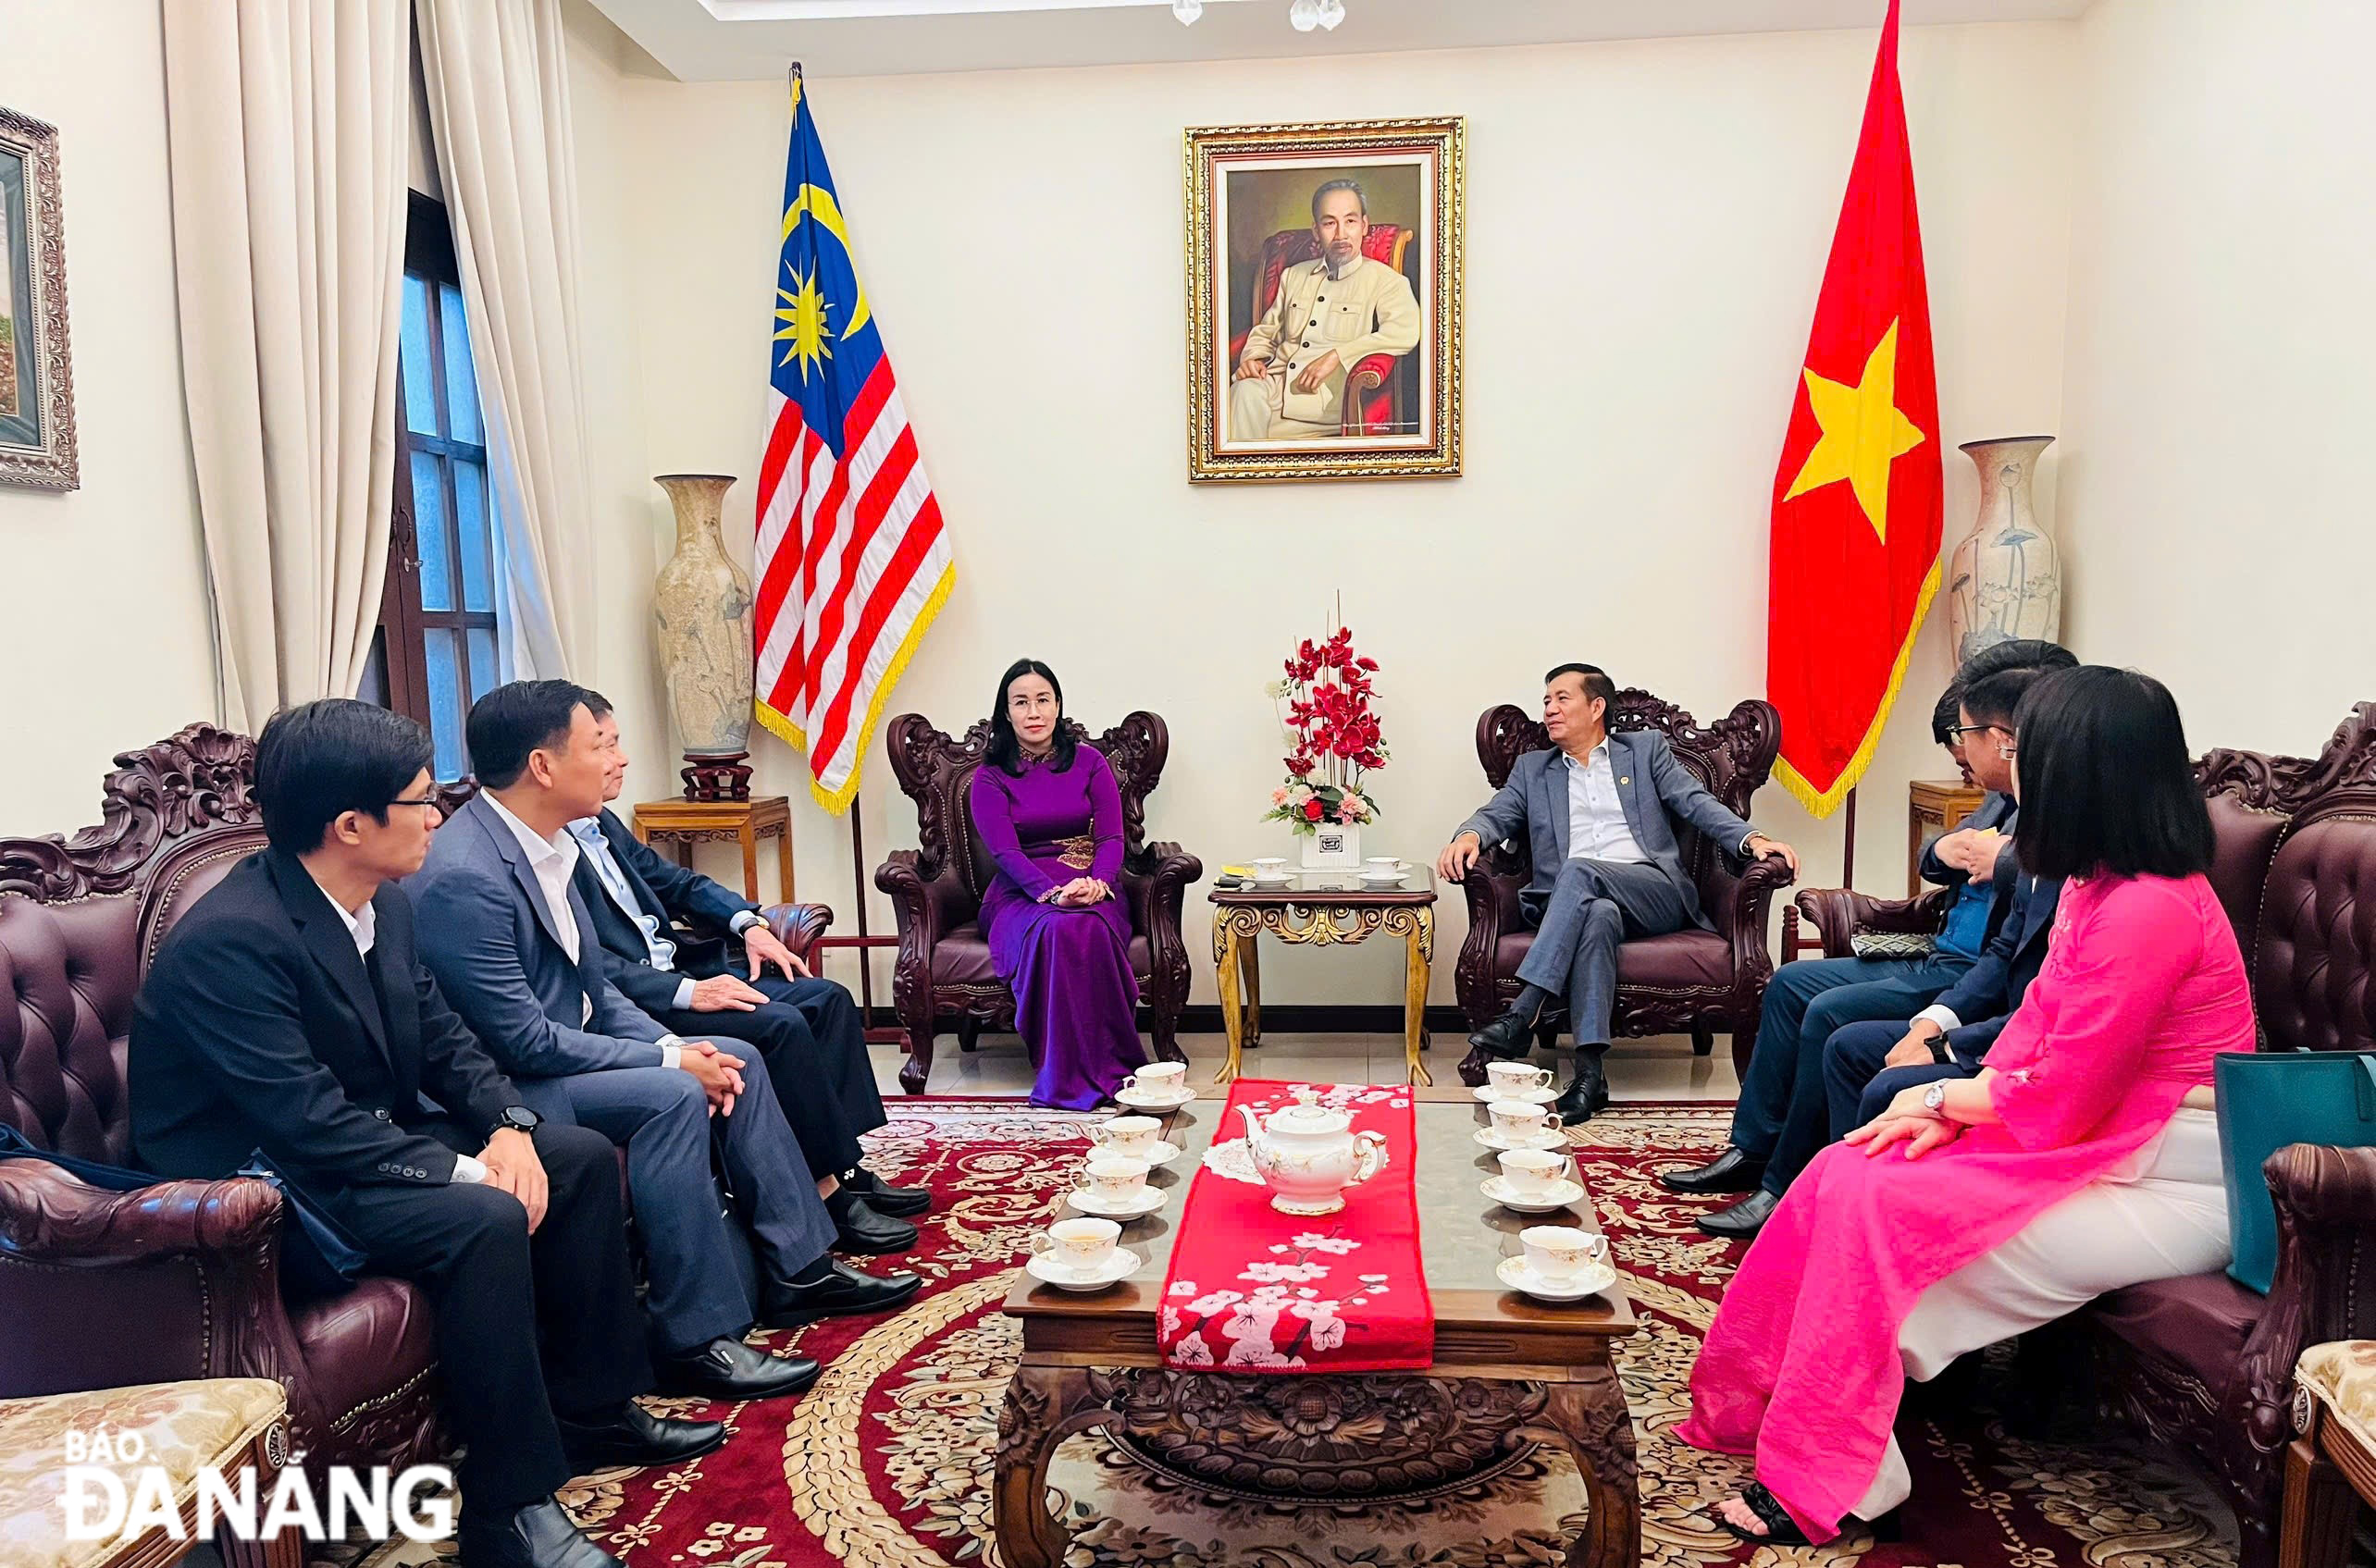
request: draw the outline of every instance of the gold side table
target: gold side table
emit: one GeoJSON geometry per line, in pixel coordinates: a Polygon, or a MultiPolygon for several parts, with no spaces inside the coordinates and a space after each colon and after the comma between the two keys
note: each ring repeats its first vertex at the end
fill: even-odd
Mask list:
{"type": "Polygon", "coordinates": [[[773,795],[738,801],[700,802],[674,798],[639,803],[633,808],[631,829],[638,839],[651,845],[672,844],[679,866],[692,866],[692,845],[701,842],[730,842],[741,846],[746,896],[754,904],[761,902],[758,870],[758,842],[772,837],[776,840],[779,878],[778,902],[790,903],[795,897],[788,796],[773,795]]]}
{"type": "Polygon", "coordinates": [[[1380,932],[1405,943],[1405,1041],[1407,1071],[1413,1084],[1433,1083],[1420,1056],[1429,1042],[1424,1023],[1433,943],[1436,894],[1432,869],[1414,863],[1409,866],[1400,885],[1387,888],[1366,887],[1355,871],[1299,871],[1281,888],[1213,888],[1207,895],[1214,907],[1213,950],[1229,1050],[1216,1083],[1229,1083],[1242,1074],[1242,1053],[1248,1043],[1259,1045],[1260,1010],[1257,938],[1266,932],[1291,945],[1349,946],[1380,932]]]}

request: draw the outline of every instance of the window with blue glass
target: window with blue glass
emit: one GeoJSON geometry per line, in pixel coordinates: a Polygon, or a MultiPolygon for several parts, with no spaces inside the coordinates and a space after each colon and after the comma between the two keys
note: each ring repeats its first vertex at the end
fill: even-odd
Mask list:
{"type": "Polygon", "coordinates": [[[362,695],[416,718],[433,734],[437,779],[452,781],[468,772],[464,723],[471,703],[500,682],[498,605],[502,580],[500,546],[489,478],[487,436],[450,231],[442,205],[415,192],[408,223],[400,352],[401,457],[394,489],[389,573],[377,640],[362,695]]]}

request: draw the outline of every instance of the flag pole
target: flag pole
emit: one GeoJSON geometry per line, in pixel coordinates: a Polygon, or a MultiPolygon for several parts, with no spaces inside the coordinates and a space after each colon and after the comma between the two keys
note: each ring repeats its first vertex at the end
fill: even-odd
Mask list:
{"type": "Polygon", "coordinates": [[[1857,788],[1851,787],[1845,797],[1843,858],[1840,885],[1851,891],[1855,888],[1853,874],[1856,832],[1857,788]]]}

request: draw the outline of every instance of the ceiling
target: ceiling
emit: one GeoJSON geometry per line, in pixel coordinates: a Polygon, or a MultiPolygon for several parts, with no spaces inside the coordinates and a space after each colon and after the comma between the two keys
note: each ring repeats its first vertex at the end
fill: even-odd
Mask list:
{"type": "MultiPolygon", "coordinates": [[[[1289,0],[1206,0],[1202,19],[1184,27],[1173,18],[1169,0],[590,0],[667,73],[687,81],[778,78],[795,58],[814,76],[839,76],[1281,57],[1710,34],[1878,27],[1884,0],[1345,0],[1346,17],[1334,31],[1297,32],[1288,20],[1289,0]]],[[[1909,25],[2076,18],[2092,0],[1904,0],[1903,19],[1909,25]]]]}

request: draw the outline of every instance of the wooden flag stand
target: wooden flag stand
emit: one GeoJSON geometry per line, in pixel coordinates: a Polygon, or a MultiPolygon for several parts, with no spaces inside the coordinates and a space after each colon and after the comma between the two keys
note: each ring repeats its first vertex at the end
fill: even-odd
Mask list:
{"type": "MultiPolygon", "coordinates": [[[[1825,945],[1821,934],[1802,935],[1800,916],[1794,901],[1784,910],[1783,961],[1789,962],[1809,952],[1820,953],[1825,945]]],[[[1852,890],[1856,831],[1857,788],[1851,787],[1844,798],[1844,838],[1841,885],[1852,890]]]]}
{"type": "Polygon", "coordinates": [[[897,935],[872,935],[868,930],[867,862],[863,843],[860,802],[852,800],[848,815],[851,831],[857,934],[844,937],[822,936],[811,945],[811,950],[853,950],[857,953],[860,975],[860,1004],[865,1041],[870,1044],[905,1043],[906,1031],[896,1024],[878,1027],[872,992],[872,950],[898,947],[897,935]]]}

